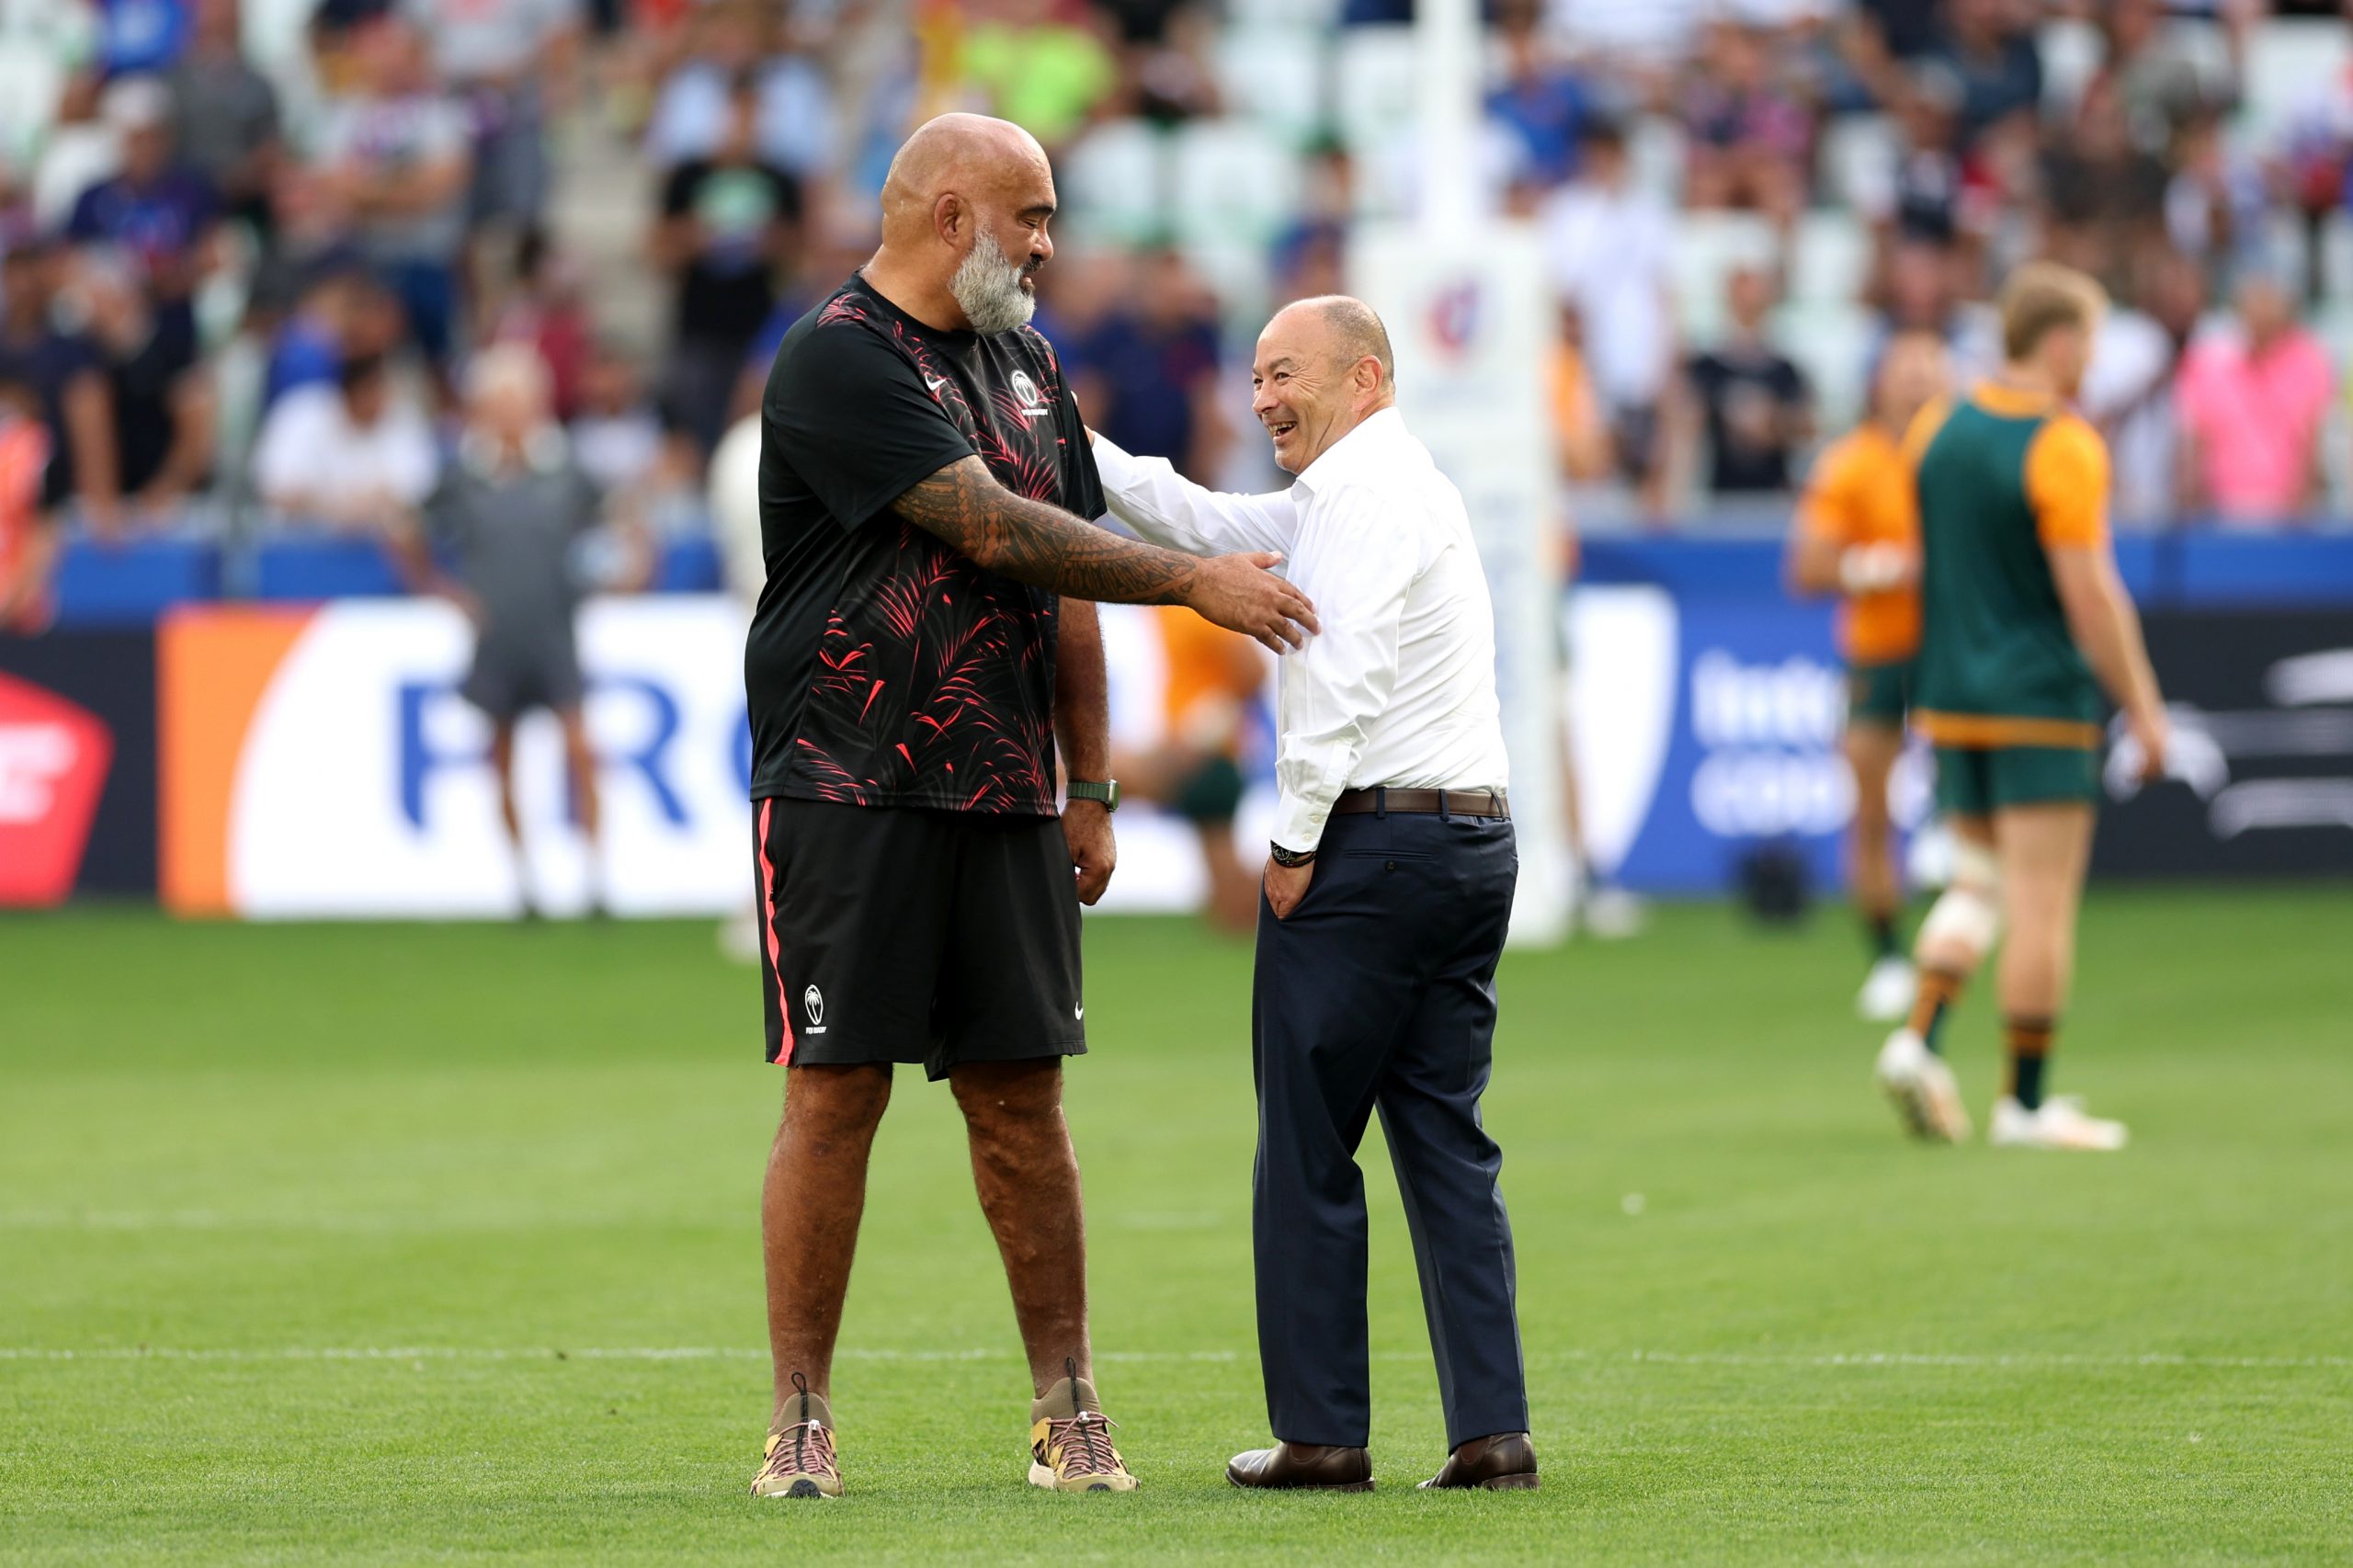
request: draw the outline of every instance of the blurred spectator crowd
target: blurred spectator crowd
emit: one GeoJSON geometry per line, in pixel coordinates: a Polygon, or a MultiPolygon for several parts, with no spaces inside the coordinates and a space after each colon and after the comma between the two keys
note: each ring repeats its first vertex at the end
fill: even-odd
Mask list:
{"type": "Polygon", "coordinates": [[[870,252],[881,170],[909,125],[946,108],[995,111],[1029,126],[1056,157],[1064,207],[1040,311],[1093,424],[1211,483],[1271,483],[1262,442],[1238,438],[1250,337],[1274,304],[1343,286],[1350,224],[1410,211],[1424,180],[1470,181],[1490,211],[1538,225],[1560,304],[1549,375],[1566,493],[1588,527],[1779,524],[1815,444],[1858,416],[1880,344],[1904,327],[1941,333],[1967,374],[1991,368],[1986,301],[2006,267],[2047,254],[2100,276],[2114,297],[2085,399],[2115,450],[2118,515],[2128,523],[2309,524],[2348,498],[2345,371],[2353,350],[2353,23],[2325,9],[2211,0],[1484,0],[1486,125],[1474,168],[1422,168],[1413,131],[1418,65],[1407,0],[0,0],[0,623],[26,619],[49,522],[106,540],[191,529],[228,539],[397,530],[460,450],[468,359],[496,342],[534,347],[578,465],[660,530],[699,528],[701,463],[728,424],[749,410],[782,330],[870,252]]]}
{"type": "MultiPolygon", "coordinates": [[[[2115,452],[2117,516],[2126,526],[2321,526],[2353,495],[2353,426],[2340,385],[2353,356],[2353,25],[2333,6],[2204,0],[1484,0],[1486,121],[1477,167],[1461,171],[1490,211],[1538,226],[1558,300],[1560,330],[1550,379],[1564,489],[1586,527],[1778,527],[1816,446],[1861,415],[1880,347],[1895,331],[1927,328],[1946,338],[1963,381],[1995,366],[1989,300],[2007,269],[2037,256],[2062,258],[2101,278],[2113,298],[2084,400],[2115,452]]],[[[1418,68],[1410,0],[1230,0],[1215,23],[1193,6],[1118,6],[1063,25],[1109,40],[1094,111],[1061,153],[1072,237],[1125,250],[1125,324],[1098,365],[1086,327],[1120,291],[1077,266],[1060,268],[1053,301],[1075,297],[1068,353],[1108,381],[1110,420],[1134,399],[1168,423],[1158,449],[1210,478],[1221,429],[1211,408],[1241,409],[1232,362],[1269,305],[1341,283],[1347,222],[1411,211],[1422,178],[1413,130],[1418,68]],[[1124,366],[1138,331],[1170,345],[1162,384],[1186,391],[1183,412],[1124,366]],[[1214,295],[1233,353],[1202,364],[1214,295]],[[1166,323],[1178,297],[1194,300],[1189,335],[1166,323]]]]}

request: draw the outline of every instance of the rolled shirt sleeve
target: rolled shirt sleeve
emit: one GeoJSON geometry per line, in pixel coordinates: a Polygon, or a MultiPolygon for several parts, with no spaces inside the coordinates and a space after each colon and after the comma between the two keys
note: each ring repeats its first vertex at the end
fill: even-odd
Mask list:
{"type": "Polygon", "coordinates": [[[1297,525],[1297,510],[1288,492],[1256,495],[1214,492],[1181,476],[1165,459],[1134,457],[1097,433],[1092,448],[1109,514],[1146,540],[1165,548],[1202,556],[1256,551],[1289,552],[1297,525]]]}
{"type": "Polygon", "coordinates": [[[1361,485],[1345,485],[1315,496],[1302,509],[1290,577],[1316,604],[1323,631],[1280,662],[1286,717],[1276,766],[1279,797],[1273,838],[1281,847],[1302,853],[1315,849],[1336,797],[1347,787],[1370,725],[1387,708],[1399,672],[1401,624],[1408,591],[1421,569],[1419,531],[1395,500],[1361,485]]]}

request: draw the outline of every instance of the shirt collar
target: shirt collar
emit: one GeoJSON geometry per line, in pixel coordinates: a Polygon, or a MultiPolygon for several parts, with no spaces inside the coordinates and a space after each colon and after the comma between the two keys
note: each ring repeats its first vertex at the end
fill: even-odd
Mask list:
{"type": "Polygon", "coordinates": [[[478,431],[468,431],[460,437],[458,455],[462,465],[474,477],[486,483],[551,473],[562,468],[568,455],[568,444],[561,427],[549,423],[533,431],[525,440],[519,467],[508,468],[494,440],[478,431]]]}
{"type": "Polygon", "coordinates": [[[1294,479],[1293,488],[1311,495],[1361,472],[1382,453],[1395,450],[1396,443],[1406,437],[1401,415],[1393,404],[1371,414],[1324,452],[1294,479]]]}
{"type": "Polygon", "coordinates": [[[1971,394],[1971,400],[1983,409],[1998,416],[2016,418],[2035,416],[2050,413],[2058,407],[2058,400],[2050,393],[2015,387],[1986,379],[1977,383],[1971,394]]]}

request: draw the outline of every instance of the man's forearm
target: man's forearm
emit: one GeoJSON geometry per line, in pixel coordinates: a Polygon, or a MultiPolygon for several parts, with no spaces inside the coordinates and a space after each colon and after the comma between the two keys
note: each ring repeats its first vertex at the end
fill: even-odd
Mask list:
{"type": "Polygon", "coordinates": [[[2110,699],[2128,713],[2150,713],[2162,704],[2133,606],[2120,582],[2109,572],[2081,619],[2071,614],[2071,631],[2097,679],[2110,699]]]}
{"type": "Polygon", "coordinates": [[[1134,457],[1097,433],[1092,446],[1112,515],[1150,542],[1192,554],[1208,555],[1237,551],[1288,551],[1294,515],[1289,494],[1251,495],[1220,493],[1188,479],[1164,459],[1134,457]]]}
{"type": "Polygon", "coordinates": [[[1092,601],[1064,597],[1059,606],[1054,727],[1067,778],[1098,782],[1108,778],[1110,772],[1107,670],[1097,611],[1092,601]]]}
{"type": "Polygon", "coordinates": [[[1018,495],[998,483],[975,455],[951,464],[909,489],[894,505],[894,511],[993,572],[1072,597],[1111,602],[1185,604],[1200,568],[1192,557],[1114,534],[1051,505],[1018,495]]]}
{"type": "Polygon", "coordinates": [[[2146,648],[2136,608],[2119,584],[2110,594],[2110,618],[2117,685],[2111,687],[2112,695],[2129,710],[2145,715],[2162,709],[2163,699],[2146,648]]]}

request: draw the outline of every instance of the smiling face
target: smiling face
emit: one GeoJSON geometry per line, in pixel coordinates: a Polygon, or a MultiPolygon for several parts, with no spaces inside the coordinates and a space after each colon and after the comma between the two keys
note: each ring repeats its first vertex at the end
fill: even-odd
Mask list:
{"type": "Polygon", "coordinates": [[[1380,357],[1359,336],[1347,332],[1330,309],[1316,301],[1304,301],[1279,312],[1259,336],[1253,366],[1254,414],[1271,436],[1277,465],[1293,474],[1301,473],[1367,416],[1392,403],[1390,378],[1380,357]]]}

